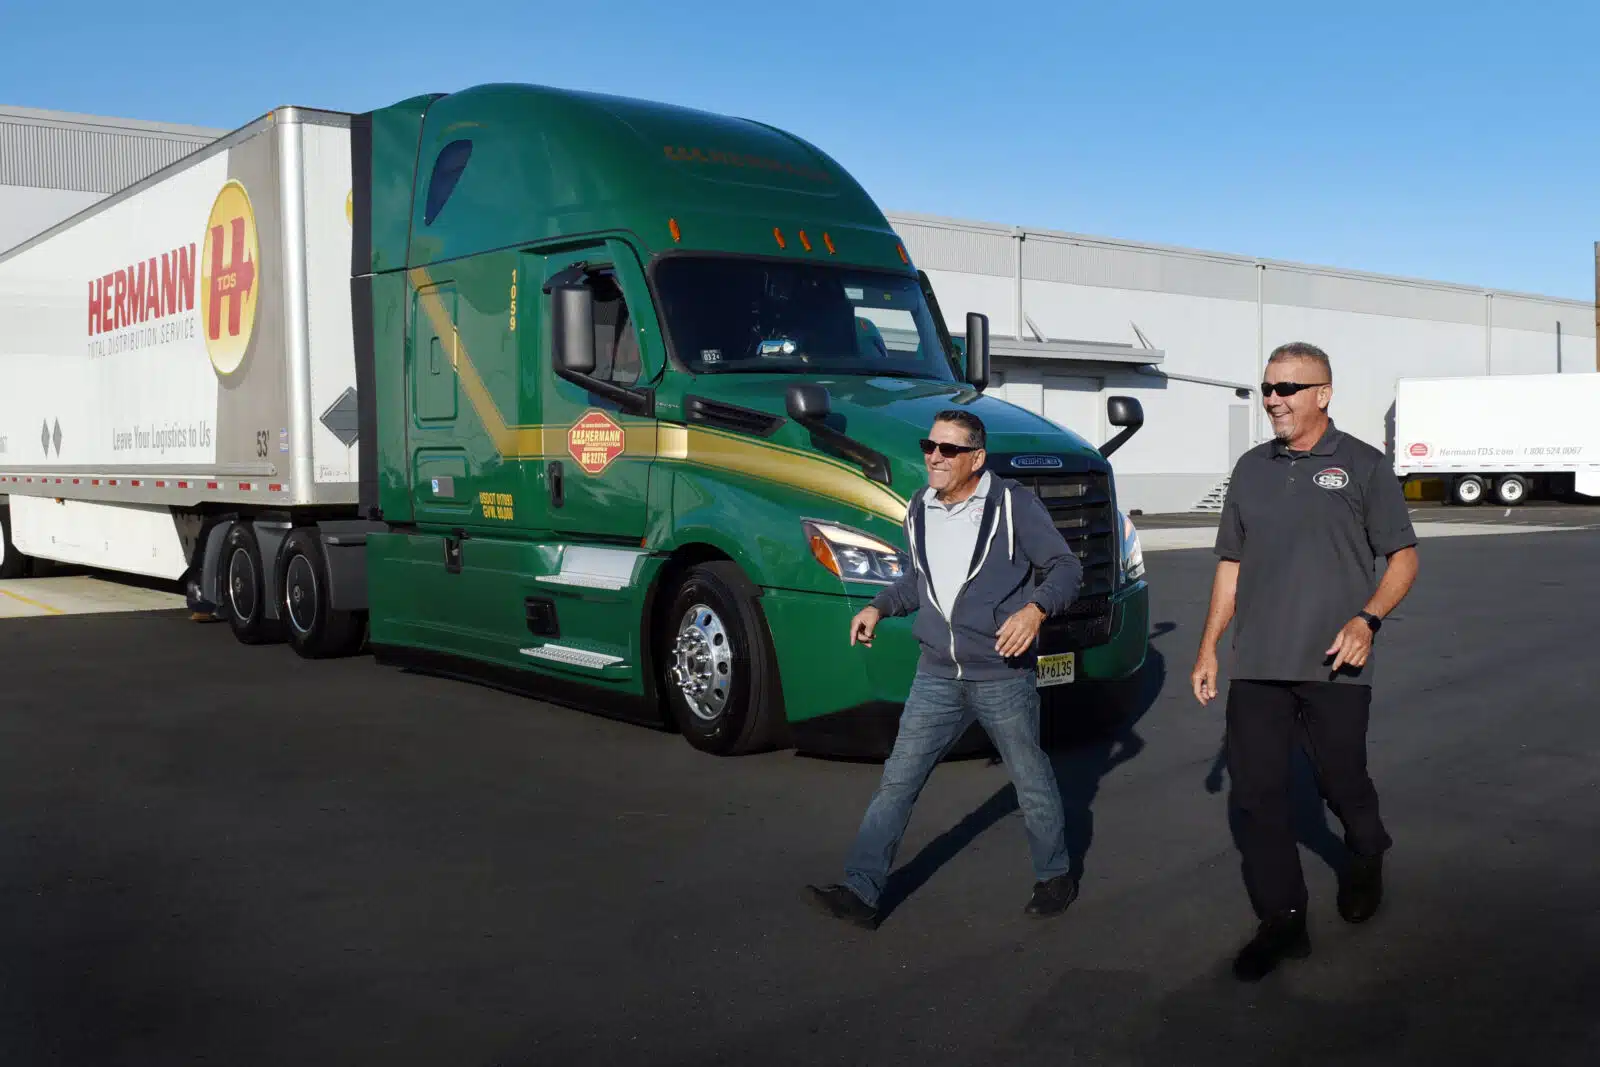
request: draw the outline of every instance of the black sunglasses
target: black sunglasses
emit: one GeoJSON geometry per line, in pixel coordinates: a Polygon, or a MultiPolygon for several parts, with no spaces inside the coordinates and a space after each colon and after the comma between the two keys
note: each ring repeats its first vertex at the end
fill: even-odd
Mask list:
{"type": "Polygon", "coordinates": [[[944,458],[953,458],[960,454],[977,451],[977,446],[968,446],[945,442],[936,442],[925,438],[920,441],[922,452],[926,455],[930,455],[937,449],[944,458]]]}
{"type": "Polygon", "coordinates": [[[1264,382],[1260,384],[1263,396],[1270,396],[1274,394],[1285,397],[1293,395],[1301,390],[1320,387],[1331,383],[1306,383],[1280,382],[1275,384],[1264,382]]]}

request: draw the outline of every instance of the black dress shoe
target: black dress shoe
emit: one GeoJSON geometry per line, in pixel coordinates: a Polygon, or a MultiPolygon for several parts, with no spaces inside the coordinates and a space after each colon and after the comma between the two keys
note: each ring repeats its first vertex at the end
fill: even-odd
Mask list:
{"type": "Polygon", "coordinates": [[[875,930],[880,924],[881,916],[876,908],[868,904],[847,886],[835,884],[825,887],[807,885],[807,898],[817,908],[831,917],[844,920],[866,929],[875,930]]]}
{"type": "Polygon", "coordinates": [[[1262,921],[1254,938],[1237,955],[1233,964],[1234,976],[1242,981],[1258,981],[1274,969],[1285,959],[1302,959],[1309,956],[1311,950],[1304,911],[1296,911],[1270,917],[1262,921]]]}
{"type": "Polygon", "coordinates": [[[1344,920],[1351,923],[1362,923],[1369,919],[1378,911],[1382,897],[1382,854],[1367,857],[1354,856],[1346,875],[1338,891],[1337,906],[1339,913],[1344,920]]]}
{"type": "Polygon", "coordinates": [[[1035,883],[1032,895],[1024,910],[1028,915],[1036,917],[1050,917],[1064,912],[1075,900],[1079,891],[1078,881],[1070,874],[1065,874],[1047,881],[1035,883]]]}

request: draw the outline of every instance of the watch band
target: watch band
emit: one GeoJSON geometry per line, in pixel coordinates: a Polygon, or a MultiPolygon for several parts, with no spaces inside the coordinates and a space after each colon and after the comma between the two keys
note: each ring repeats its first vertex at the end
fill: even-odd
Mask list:
{"type": "Polygon", "coordinates": [[[1381,628],[1382,622],[1381,618],[1367,611],[1362,611],[1357,616],[1365,620],[1370,630],[1375,633],[1381,628]]]}

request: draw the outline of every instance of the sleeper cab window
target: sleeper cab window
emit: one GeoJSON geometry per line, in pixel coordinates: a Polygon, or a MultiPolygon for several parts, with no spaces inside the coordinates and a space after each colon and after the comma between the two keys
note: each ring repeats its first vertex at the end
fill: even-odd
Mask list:
{"type": "Polygon", "coordinates": [[[472,154],[472,141],[463,139],[450,142],[441,149],[436,159],[429,181],[424,213],[424,225],[431,225],[437,217],[454,190],[472,154]]]}

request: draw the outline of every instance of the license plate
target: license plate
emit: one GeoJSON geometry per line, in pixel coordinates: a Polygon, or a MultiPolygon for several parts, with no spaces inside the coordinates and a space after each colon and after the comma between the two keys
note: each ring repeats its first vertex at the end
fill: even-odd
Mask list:
{"type": "Polygon", "coordinates": [[[1075,651],[1055,654],[1038,656],[1036,671],[1036,686],[1043,687],[1071,683],[1075,681],[1075,651]]]}

